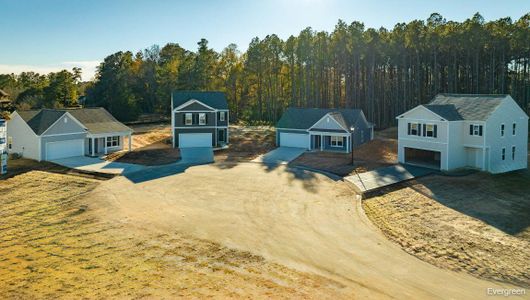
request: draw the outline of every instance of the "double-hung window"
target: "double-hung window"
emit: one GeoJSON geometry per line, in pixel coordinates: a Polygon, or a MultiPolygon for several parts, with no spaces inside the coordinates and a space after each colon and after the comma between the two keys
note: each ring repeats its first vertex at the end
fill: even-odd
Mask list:
{"type": "Polygon", "coordinates": [[[206,125],[206,113],[199,113],[199,125],[206,125]]]}
{"type": "Polygon", "coordinates": [[[185,116],[185,125],[192,125],[193,123],[193,117],[192,113],[186,113],[185,116]]]}
{"type": "Polygon", "coordinates": [[[483,134],[483,126],[481,125],[471,124],[470,127],[470,135],[475,136],[482,136],[483,134]]]}
{"type": "Polygon", "coordinates": [[[434,130],[434,125],[430,124],[426,124],[426,128],[425,133],[427,137],[435,137],[434,130]]]}
{"type": "Polygon", "coordinates": [[[223,111],[221,112],[220,113],[220,119],[218,119],[222,122],[224,122],[226,117],[225,114],[227,113],[223,111]]]}
{"type": "Polygon", "coordinates": [[[110,137],[107,137],[106,140],[107,147],[116,147],[120,145],[120,140],[119,136],[114,136],[110,137]]]}
{"type": "Polygon", "coordinates": [[[502,160],[504,161],[506,157],[506,148],[502,148],[501,157],[502,160]]]}
{"type": "Polygon", "coordinates": [[[504,137],[505,131],[505,124],[501,124],[500,131],[501,137],[504,137]]]}
{"type": "Polygon", "coordinates": [[[410,126],[409,135],[419,135],[419,132],[420,124],[416,123],[410,123],[410,126]]]}
{"type": "Polygon", "coordinates": [[[515,136],[516,134],[516,123],[513,123],[512,128],[512,135],[515,136]]]}
{"type": "Polygon", "coordinates": [[[343,147],[343,137],[339,136],[331,136],[331,146],[334,147],[343,147]]]}

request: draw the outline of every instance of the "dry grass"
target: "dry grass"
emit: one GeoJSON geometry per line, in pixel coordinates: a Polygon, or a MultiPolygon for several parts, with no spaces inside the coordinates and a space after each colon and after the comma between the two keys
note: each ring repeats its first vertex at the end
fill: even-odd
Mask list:
{"type": "MultiPolygon", "coordinates": [[[[65,298],[173,298],[177,297],[194,298],[214,297],[227,298],[323,298],[337,294],[337,283],[321,277],[298,272],[265,260],[248,252],[229,249],[218,244],[186,236],[173,231],[158,232],[151,228],[140,227],[123,219],[105,218],[114,213],[111,208],[95,207],[90,199],[82,200],[77,197],[90,191],[98,184],[97,180],[38,171],[32,171],[0,182],[0,290],[1,298],[65,298]]],[[[339,293],[338,298],[346,298],[339,293]]]]}
{"type": "Polygon", "coordinates": [[[354,172],[360,173],[397,163],[397,140],[375,139],[354,149],[354,160],[355,166],[351,166],[351,154],[344,153],[322,152],[307,152],[290,163],[294,166],[299,165],[321,170],[341,176],[346,176],[354,172]]]}
{"type": "Polygon", "coordinates": [[[497,175],[479,173],[463,177],[428,176],[408,183],[405,188],[366,201],[362,204],[370,219],[392,240],[398,243],[405,251],[437,266],[457,271],[463,271],[479,277],[506,282],[530,288],[530,268],[528,264],[530,260],[530,218],[530,171],[526,171],[497,175]]]}

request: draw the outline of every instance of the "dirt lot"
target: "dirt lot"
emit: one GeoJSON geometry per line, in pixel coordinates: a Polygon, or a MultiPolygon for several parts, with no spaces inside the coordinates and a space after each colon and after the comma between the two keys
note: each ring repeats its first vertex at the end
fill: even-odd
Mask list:
{"type": "Polygon", "coordinates": [[[430,176],[407,183],[403,189],[391,191],[386,195],[366,200],[363,205],[368,216],[390,239],[396,242],[407,252],[437,266],[456,271],[466,272],[478,277],[512,283],[528,288],[530,287],[530,207],[530,170],[507,174],[495,175],[478,173],[462,177],[430,176]]]}
{"type": "Polygon", "coordinates": [[[351,165],[351,154],[327,152],[307,152],[302,155],[290,163],[293,166],[304,166],[329,172],[341,176],[345,176],[355,172],[361,173],[381,167],[397,163],[397,140],[385,139],[379,139],[377,138],[354,149],[354,166],[351,165]]]}
{"type": "Polygon", "coordinates": [[[0,182],[0,294],[5,298],[170,298],[178,297],[263,298],[325,298],[331,295],[345,297],[335,282],[325,278],[296,271],[245,251],[230,249],[219,244],[191,237],[172,230],[157,231],[126,220],[111,217],[116,211],[94,204],[93,198],[81,198],[96,187],[101,181],[81,177],[40,171],[31,171],[0,182]]]}
{"type": "MultiPolygon", "coordinates": [[[[106,156],[105,160],[127,163],[131,163],[152,166],[168,164],[180,160],[180,153],[178,149],[174,149],[171,145],[171,136],[170,125],[166,124],[149,124],[147,125],[134,125],[130,126],[134,131],[132,142],[133,151],[129,152],[125,151],[113,153],[106,156]]],[[[124,145],[128,145],[128,139],[124,138],[124,145]]]]}
{"type": "Polygon", "coordinates": [[[236,162],[249,161],[257,157],[258,155],[263,154],[275,148],[275,130],[273,127],[265,126],[239,126],[235,125],[229,127],[230,135],[230,144],[228,149],[217,151],[215,153],[215,158],[216,162],[236,162]]]}

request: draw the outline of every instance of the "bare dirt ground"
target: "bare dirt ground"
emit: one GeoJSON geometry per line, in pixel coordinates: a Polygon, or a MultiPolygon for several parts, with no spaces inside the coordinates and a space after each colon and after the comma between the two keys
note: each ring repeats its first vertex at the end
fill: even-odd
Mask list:
{"type": "Polygon", "coordinates": [[[215,152],[215,162],[236,162],[249,161],[275,148],[275,128],[268,126],[245,126],[233,125],[229,127],[230,144],[228,149],[220,150],[215,152]]]}
{"type": "MultiPolygon", "coordinates": [[[[322,175],[281,166],[272,167],[254,163],[240,163],[227,165],[223,163],[189,168],[182,173],[151,179],[137,184],[122,176],[105,182],[85,197],[85,201],[100,209],[97,215],[111,222],[162,232],[176,232],[243,251],[249,251],[269,261],[306,273],[311,273],[320,276],[313,283],[321,293],[314,297],[378,299],[394,298],[427,299],[449,298],[460,299],[475,299],[484,297],[487,287],[500,287],[498,283],[480,280],[469,275],[440,269],[407,254],[392,242],[388,241],[365,217],[348,186],[344,183],[334,181],[322,175]]],[[[272,298],[283,297],[273,291],[269,294],[272,298]]],[[[227,289],[234,289],[235,285],[227,282],[227,289]]],[[[282,283],[291,288],[295,284],[282,283]]]]}
{"type": "Polygon", "coordinates": [[[403,189],[391,191],[386,195],[366,200],[363,205],[368,216],[389,238],[397,243],[407,252],[437,266],[451,270],[466,272],[478,277],[506,282],[530,288],[530,204],[530,171],[526,170],[506,174],[494,175],[479,173],[461,177],[429,176],[405,184],[403,189]]]}
{"type": "MultiPolygon", "coordinates": [[[[129,126],[135,131],[132,137],[132,144],[133,152],[124,151],[118,152],[107,155],[105,159],[109,161],[138,164],[150,166],[162,165],[172,163],[181,159],[179,149],[174,149],[171,144],[171,136],[170,125],[166,124],[149,124],[147,125],[133,125],[129,126]]],[[[128,145],[128,139],[124,137],[124,145],[128,145]]]]}
{"type": "MultiPolygon", "coordinates": [[[[110,218],[117,210],[107,205],[102,207],[93,197],[81,198],[96,187],[101,181],[81,177],[40,171],[32,171],[0,182],[0,293],[4,299],[73,298],[201,298],[208,297],[231,298],[304,298],[321,299],[333,295],[345,298],[336,282],[320,276],[300,272],[266,260],[262,257],[246,251],[231,249],[214,242],[198,239],[171,229],[161,231],[146,227],[134,220],[110,218]]],[[[174,212],[182,210],[175,207],[174,212]]]]}
{"type": "Polygon", "coordinates": [[[304,166],[329,172],[341,176],[346,176],[355,172],[360,173],[397,163],[397,140],[387,139],[383,139],[376,137],[375,139],[360,146],[354,149],[354,166],[351,165],[351,154],[344,153],[322,152],[307,152],[302,155],[290,163],[293,166],[304,166]]]}

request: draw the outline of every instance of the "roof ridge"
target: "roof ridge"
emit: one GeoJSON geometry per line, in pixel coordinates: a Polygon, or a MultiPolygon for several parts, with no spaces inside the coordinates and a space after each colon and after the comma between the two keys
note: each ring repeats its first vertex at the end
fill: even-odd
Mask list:
{"type": "Polygon", "coordinates": [[[455,93],[440,93],[435,96],[436,97],[440,95],[446,96],[463,97],[494,97],[503,98],[508,96],[511,94],[481,94],[455,93]]]}

